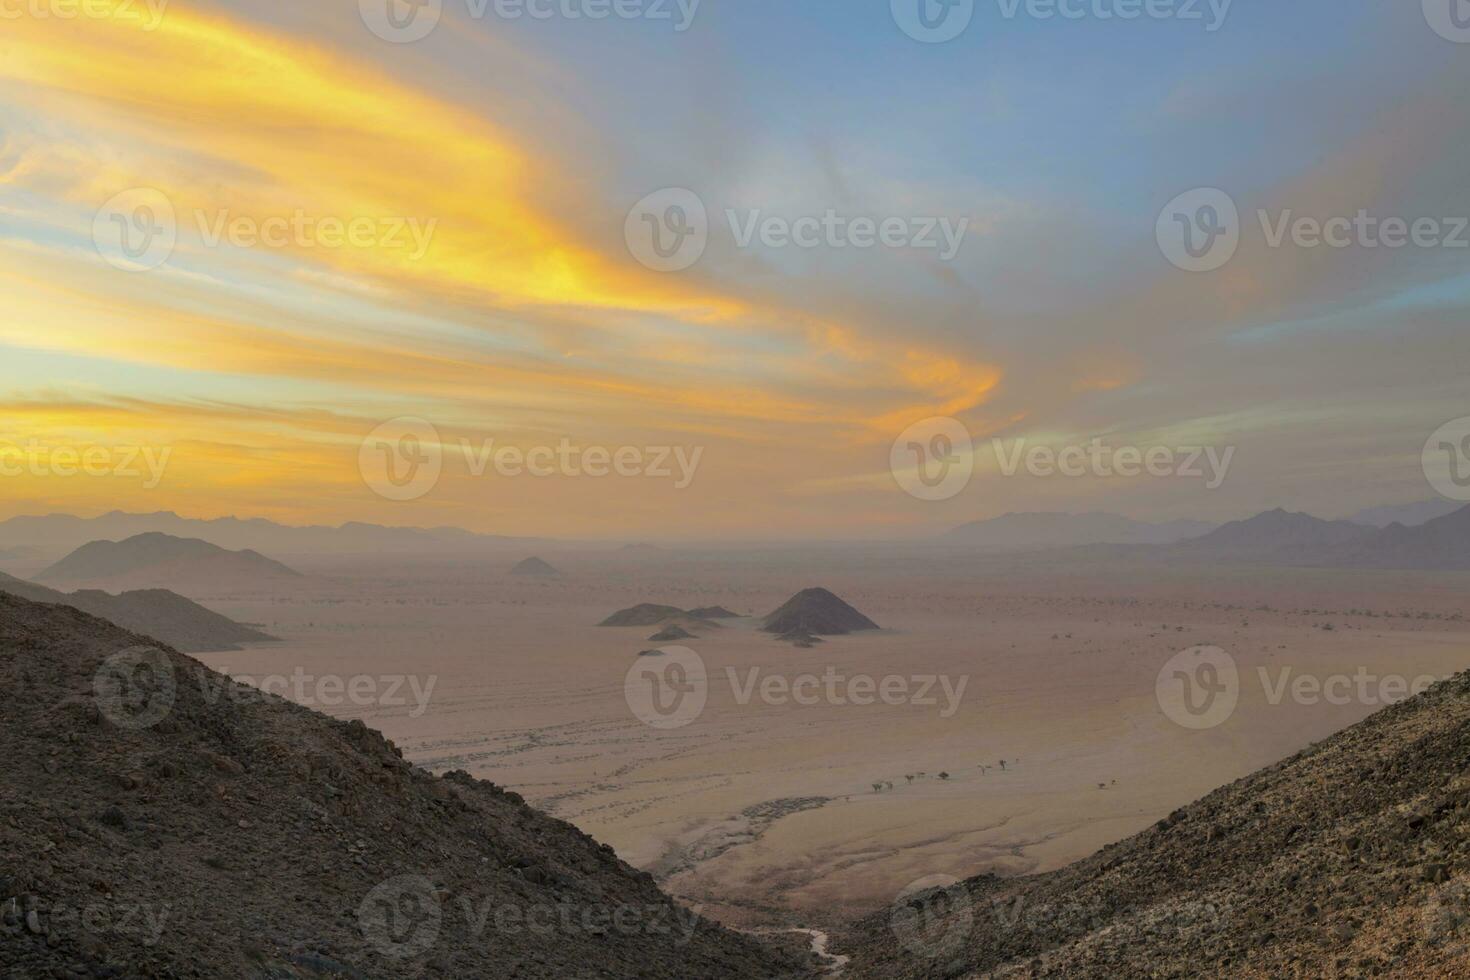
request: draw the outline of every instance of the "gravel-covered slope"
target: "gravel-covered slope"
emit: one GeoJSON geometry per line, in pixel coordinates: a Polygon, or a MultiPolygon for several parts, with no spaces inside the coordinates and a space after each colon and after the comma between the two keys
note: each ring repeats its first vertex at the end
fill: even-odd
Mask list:
{"type": "Polygon", "coordinates": [[[1066,868],[1045,875],[1007,879],[986,876],[918,896],[858,924],[835,948],[853,956],[852,978],[1024,977],[1113,978],[1142,977],[1470,977],[1470,674],[1461,674],[1408,701],[1393,706],[1283,762],[1214,792],[1148,830],[1066,868]]]}

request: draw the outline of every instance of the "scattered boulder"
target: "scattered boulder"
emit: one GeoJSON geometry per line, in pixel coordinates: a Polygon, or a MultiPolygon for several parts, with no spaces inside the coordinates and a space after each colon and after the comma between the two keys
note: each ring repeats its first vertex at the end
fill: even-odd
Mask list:
{"type": "Polygon", "coordinates": [[[672,642],[685,639],[692,639],[696,636],[675,623],[665,627],[648,638],[650,642],[672,642]]]}

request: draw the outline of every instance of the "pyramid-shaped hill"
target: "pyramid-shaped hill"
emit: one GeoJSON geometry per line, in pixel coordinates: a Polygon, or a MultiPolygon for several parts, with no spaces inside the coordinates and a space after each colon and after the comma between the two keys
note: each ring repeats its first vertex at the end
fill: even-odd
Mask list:
{"type": "Polygon", "coordinates": [[[561,572],[541,558],[533,556],[525,559],[514,566],[509,573],[514,576],[525,577],[539,577],[546,578],[559,577],[561,572]]]}
{"type": "Polygon", "coordinates": [[[762,630],[778,634],[840,635],[854,632],[881,629],[872,620],[825,588],[811,588],[799,592],[764,620],[762,630]]]}
{"type": "Polygon", "coordinates": [[[339,721],[235,683],[191,658],[75,609],[0,595],[0,751],[6,770],[0,785],[0,977],[460,978],[701,977],[746,980],[810,976],[806,960],[697,916],[584,832],[529,808],[519,796],[459,772],[440,777],[408,764],[394,745],[359,721],[339,721]]]}

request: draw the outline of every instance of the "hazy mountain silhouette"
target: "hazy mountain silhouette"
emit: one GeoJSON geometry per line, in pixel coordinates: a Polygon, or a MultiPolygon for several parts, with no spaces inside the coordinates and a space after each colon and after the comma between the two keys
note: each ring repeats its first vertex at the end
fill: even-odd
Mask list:
{"type": "Polygon", "coordinates": [[[962,543],[986,550],[1019,551],[1103,544],[1167,544],[1206,534],[1217,526],[1207,522],[1183,520],[1157,524],[1141,522],[1113,514],[1096,512],[1080,514],[1056,513],[1010,513],[996,518],[964,524],[950,531],[945,537],[946,542],[962,543]]]}
{"type": "Polygon", "coordinates": [[[810,588],[796,594],[764,620],[762,629],[768,632],[783,634],[842,635],[850,632],[881,629],[877,624],[831,592],[823,588],[810,588]]]}
{"type": "Polygon", "coordinates": [[[0,756],[6,760],[0,850],[6,857],[0,880],[0,975],[22,977],[494,977],[559,980],[588,974],[658,978],[724,977],[753,980],[806,976],[806,963],[677,907],[654,883],[583,832],[527,807],[519,796],[457,772],[439,778],[409,764],[391,743],[359,721],[338,721],[238,684],[165,647],[142,661],[107,666],[110,656],[154,642],[66,606],[41,605],[0,593],[0,688],[9,693],[0,716],[0,756]],[[122,909],[167,916],[157,931],[138,913],[129,929],[87,928],[76,912],[103,904],[115,921],[122,909]],[[490,912],[483,920],[458,918],[466,909],[490,912]],[[106,695],[125,676],[122,697],[106,695]]]}
{"type": "Polygon", "coordinates": [[[1342,521],[1327,521],[1307,515],[1278,510],[1230,523],[1205,536],[1175,546],[1173,551],[1196,559],[1326,567],[1365,567],[1407,569],[1470,569],[1470,507],[1462,507],[1449,514],[1411,528],[1397,523],[1381,529],[1342,521]]]}
{"type": "Polygon", "coordinates": [[[1367,508],[1347,518],[1349,522],[1381,528],[1397,523],[1412,527],[1421,525],[1431,520],[1448,515],[1464,507],[1465,503],[1441,499],[1435,499],[1402,505],[1390,505],[1367,508]]]}
{"type": "Polygon", "coordinates": [[[1338,549],[1332,557],[1339,563],[1364,567],[1422,569],[1470,569],[1470,506],[1465,506],[1449,514],[1413,527],[1397,524],[1389,525],[1363,541],[1350,543],[1338,549]]]}
{"type": "Polygon", "coordinates": [[[171,591],[159,589],[131,591],[115,595],[95,589],[66,593],[0,573],[0,590],[34,602],[64,604],[107,620],[133,632],[145,634],[187,653],[238,650],[241,643],[273,641],[275,637],[229,619],[171,591]]]}
{"type": "Polygon", "coordinates": [[[120,540],[143,533],[156,532],[203,540],[229,550],[252,548],[283,555],[308,554],[377,554],[394,553],[485,552],[512,546],[522,548],[533,539],[479,534],[455,527],[420,528],[383,526],[350,521],[337,527],[285,525],[261,518],[245,519],[230,517],[208,520],[189,519],[167,511],[144,515],[115,511],[91,519],[68,515],[20,516],[0,522],[0,546],[25,547],[47,556],[60,556],[94,540],[120,540]]]}
{"type": "Polygon", "coordinates": [[[166,587],[182,592],[267,587],[302,578],[298,572],[253,550],[230,551],[197,539],[179,538],[157,532],[138,535],[120,542],[95,541],[83,546],[35,576],[38,581],[71,585],[105,584],[117,587],[166,587]]]}
{"type": "Polygon", "coordinates": [[[1335,549],[1370,538],[1375,532],[1373,528],[1344,521],[1327,521],[1302,513],[1292,513],[1279,508],[1245,520],[1230,522],[1207,534],[1180,545],[1181,549],[1220,560],[1298,563],[1325,560],[1335,549]]]}

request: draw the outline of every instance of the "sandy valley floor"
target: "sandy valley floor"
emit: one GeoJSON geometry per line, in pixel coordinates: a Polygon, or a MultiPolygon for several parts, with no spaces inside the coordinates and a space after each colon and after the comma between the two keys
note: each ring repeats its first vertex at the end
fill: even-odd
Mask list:
{"type": "Polygon", "coordinates": [[[293,563],[319,577],[290,596],[208,596],[206,603],[240,620],[262,624],[286,642],[203,659],[236,675],[367,676],[385,696],[391,678],[407,674],[429,698],[421,711],[410,682],[399,686],[393,704],[313,704],[382,729],[415,761],[438,770],[462,768],[524,794],[530,802],[587,830],[712,914],[741,925],[823,925],[840,915],[886,904],[914,880],[936,874],[1019,873],[1056,867],[1146,826],[1186,802],[1375,711],[1378,687],[1346,704],[1271,702],[1270,689],[1300,674],[1443,675],[1470,666],[1470,575],[1144,566],[1103,559],[991,558],[856,548],[824,551],[623,551],[543,553],[566,574],[548,582],[505,575],[518,554],[483,563],[399,562],[387,573],[373,562],[293,563]],[[699,718],[681,729],[655,730],[635,718],[624,697],[624,677],[654,630],[595,626],[618,608],[646,601],[764,613],[811,584],[829,587],[885,627],[798,650],[740,620],[687,642],[709,669],[708,703],[699,718]],[[1239,707],[1220,727],[1195,732],[1167,719],[1155,694],[1156,678],[1173,655],[1197,644],[1220,646],[1240,667],[1239,707]],[[776,704],[737,696],[754,669],[757,682],[784,683],[804,674],[907,679],[913,692],[931,676],[930,704],[776,704]]]}

